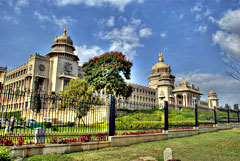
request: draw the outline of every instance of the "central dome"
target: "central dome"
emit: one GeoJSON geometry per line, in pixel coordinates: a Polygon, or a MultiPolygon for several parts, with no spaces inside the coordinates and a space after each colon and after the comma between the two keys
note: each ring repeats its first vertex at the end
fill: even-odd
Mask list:
{"type": "Polygon", "coordinates": [[[171,71],[171,69],[169,65],[165,63],[162,56],[164,55],[161,53],[159,55],[159,59],[158,63],[153,66],[152,69],[152,74],[165,73],[170,73],[171,71]]]}
{"type": "Polygon", "coordinates": [[[67,30],[65,29],[67,28],[64,28],[64,32],[61,36],[57,37],[57,35],[54,40],[55,43],[61,43],[66,44],[73,45],[73,42],[70,37],[66,35],[67,30]]]}

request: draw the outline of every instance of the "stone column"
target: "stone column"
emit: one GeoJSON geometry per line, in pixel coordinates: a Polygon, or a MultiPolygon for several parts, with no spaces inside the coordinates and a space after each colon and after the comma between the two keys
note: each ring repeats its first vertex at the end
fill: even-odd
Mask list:
{"type": "Polygon", "coordinates": [[[186,97],[185,93],[182,94],[183,98],[183,105],[185,108],[186,101],[186,97]]]}

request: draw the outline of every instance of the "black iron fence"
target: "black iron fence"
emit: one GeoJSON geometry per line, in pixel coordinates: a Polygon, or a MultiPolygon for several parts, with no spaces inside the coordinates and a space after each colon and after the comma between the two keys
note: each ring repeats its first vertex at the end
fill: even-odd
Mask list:
{"type": "Polygon", "coordinates": [[[214,126],[218,123],[240,123],[239,114],[239,110],[228,109],[217,107],[212,108],[200,106],[196,104],[188,107],[176,104],[169,104],[166,101],[163,106],[158,105],[151,102],[146,102],[148,103],[130,101],[116,98],[115,103],[116,101],[116,105],[117,112],[115,120],[116,129],[115,130],[120,133],[128,131],[139,131],[143,130],[148,131],[159,129],[158,130],[184,129],[192,129],[195,127],[199,127],[214,126]]]}
{"type": "Polygon", "coordinates": [[[196,105],[192,107],[186,107],[181,105],[169,104],[165,101],[163,106],[149,100],[148,102],[137,102],[125,99],[116,98],[111,94],[108,99],[102,99],[98,97],[88,98],[81,98],[77,96],[67,96],[62,93],[46,93],[37,91],[15,90],[2,88],[0,91],[0,119],[1,123],[0,134],[0,144],[8,141],[7,145],[11,145],[12,141],[16,144],[20,144],[22,139],[27,144],[32,144],[34,141],[36,129],[45,129],[45,143],[61,143],[81,141],[94,141],[107,140],[107,136],[114,136],[116,133],[121,134],[131,131],[159,132],[172,129],[181,128],[185,129],[202,126],[212,126],[218,123],[240,123],[239,110],[226,109],[217,107],[213,109],[202,107],[196,105]]]}
{"type": "Polygon", "coordinates": [[[69,96],[64,96],[63,93],[52,93],[48,94],[43,92],[26,91],[7,89],[1,89],[0,94],[0,103],[1,107],[0,112],[0,122],[1,120],[0,136],[3,140],[10,139],[16,144],[20,137],[28,144],[33,143],[35,135],[35,128],[42,128],[46,129],[45,138],[45,142],[47,143],[65,140],[79,141],[96,141],[100,139],[106,139],[108,128],[107,112],[109,105],[107,101],[97,97],[91,98],[84,98],[69,96]]]}

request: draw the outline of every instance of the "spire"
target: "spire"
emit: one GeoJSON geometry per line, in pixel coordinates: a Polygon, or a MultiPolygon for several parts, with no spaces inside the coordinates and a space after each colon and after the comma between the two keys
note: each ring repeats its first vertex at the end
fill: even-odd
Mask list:
{"type": "Polygon", "coordinates": [[[164,62],[163,59],[163,53],[159,53],[159,62],[164,62]]]}
{"type": "Polygon", "coordinates": [[[66,35],[67,29],[66,31],[66,27],[64,27],[64,35],[66,35]]]}

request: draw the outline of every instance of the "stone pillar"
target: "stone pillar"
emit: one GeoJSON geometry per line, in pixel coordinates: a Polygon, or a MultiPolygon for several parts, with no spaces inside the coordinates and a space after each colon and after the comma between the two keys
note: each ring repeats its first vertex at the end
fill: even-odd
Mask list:
{"type": "Polygon", "coordinates": [[[183,105],[185,108],[186,104],[186,94],[184,93],[182,94],[183,98],[183,105]]]}
{"type": "Polygon", "coordinates": [[[35,131],[34,143],[37,144],[44,144],[45,143],[45,139],[46,129],[42,128],[36,128],[35,131]]]}

